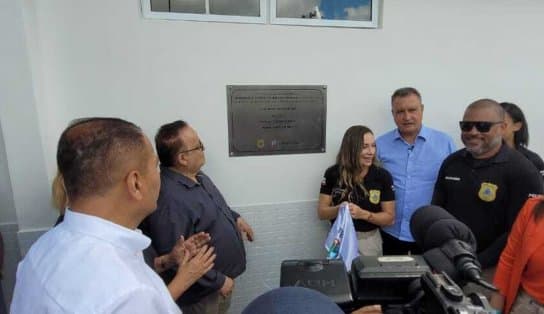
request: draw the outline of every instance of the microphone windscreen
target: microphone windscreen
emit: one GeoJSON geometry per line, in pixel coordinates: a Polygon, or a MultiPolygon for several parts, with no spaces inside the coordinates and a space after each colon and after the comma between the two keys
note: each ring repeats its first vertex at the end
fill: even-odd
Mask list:
{"type": "Polygon", "coordinates": [[[431,205],[421,207],[415,211],[411,218],[410,225],[411,231],[415,241],[422,250],[425,251],[441,246],[450,240],[454,239],[463,241],[470,245],[475,253],[476,249],[476,241],[474,236],[469,228],[444,209],[440,207],[431,205]]]}

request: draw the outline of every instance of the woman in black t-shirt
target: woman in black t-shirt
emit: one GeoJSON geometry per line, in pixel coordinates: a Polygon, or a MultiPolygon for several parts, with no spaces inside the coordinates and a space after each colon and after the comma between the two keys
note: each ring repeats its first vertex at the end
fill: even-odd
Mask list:
{"type": "Polygon", "coordinates": [[[529,134],[527,122],[522,110],[516,104],[505,102],[499,103],[505,111],[505,118],[506,128],[503,137],[504,141],[508,144],[508,146],[517,150],[535,165],[540,174],[544,176],[544,162],[539,155],[527,148],[529,143],[529,134]]]}
{"type": "Polygon", "coordinates": [[[376,147],[374,135],[370,129],[364,126],[352,126],[345,132],[335,165],[328,168],[325,172],[324,179],[321,185],[318,207],[318,214],[320,219],[335,220],[341,203],[347,202],[350,210],[359,242],[359,250],[362,255],[373,256],[382,255],[382,242],[378,227],[390,225],[394,222],[395,210],[393,180],[388,171],[376,165],[376,147]]]}

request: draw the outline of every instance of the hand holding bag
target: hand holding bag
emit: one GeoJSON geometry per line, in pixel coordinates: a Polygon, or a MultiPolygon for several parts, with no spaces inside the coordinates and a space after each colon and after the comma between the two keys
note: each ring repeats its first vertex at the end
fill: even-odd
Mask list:
{"type": "Polygon", "coordinates": [[[340,206],[337,217],[329,232],[329,233],[325,242],[325,248],[327,251],[327,259],[337,259],[341,258],[343,260],[347,270],[350,272],[352,260],[358,256],[359,256],[358,247],[358,242],[355,229],[353,223],[349,210],[348,203],[344,202],[340,206]]]}

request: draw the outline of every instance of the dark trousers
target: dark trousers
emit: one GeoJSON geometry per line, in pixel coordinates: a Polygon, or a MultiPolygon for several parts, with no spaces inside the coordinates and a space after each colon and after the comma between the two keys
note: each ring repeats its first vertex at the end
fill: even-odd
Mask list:
{"type": "Polygon", "coordinates": [[[222,296],[219,292],[215,292],[203,298],[197,303],[185,306],[181,306],[182,312],[185,314],[223,314],[227,313],[229,306],[230,308],[231,298],[232,294],[226,297],[222,296]]]}
{"type": "Polygon", "coordinates": [[[382,236],[383,246],[383,255],[415,255],[422,254],[422,252],[415,242],[409,242],[400,240],[389,234],[381,230],[380,231],[382,236]]]}

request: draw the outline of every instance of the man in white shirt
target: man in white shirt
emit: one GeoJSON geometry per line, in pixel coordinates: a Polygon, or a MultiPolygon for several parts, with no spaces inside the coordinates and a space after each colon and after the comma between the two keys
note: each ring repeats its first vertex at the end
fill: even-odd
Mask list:
{"type": "Polygon", "coordinates": [[[58,144],[57,161],[59,172],[62,176],[70,208],[66,210],[64,222],[44,234],[31,248],[18,268],[11,313],[181,313],[172,299],[177,297],[213,266],[214,253],[204,246],[194,257],[186,250],[176,276],[167,288],[155,272],[145,264],[142,252],[150,243],[150,239],[143,235],[136,228],[143,219],[155,209],[160,185],[158,160],[148,139],[136,125],[117,118],[91,118],[78,121],[67,128],[62,134],[58,144]]]}

